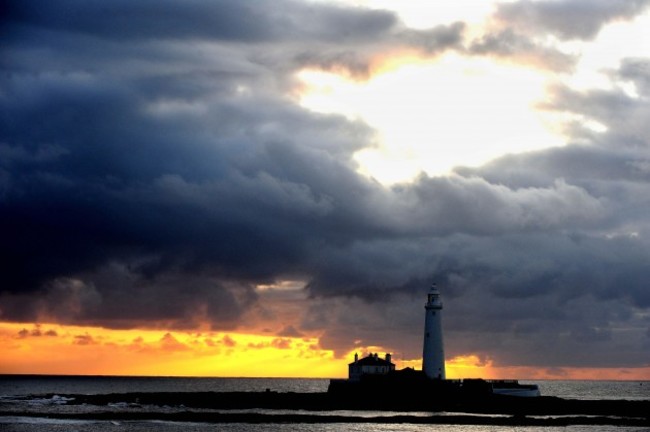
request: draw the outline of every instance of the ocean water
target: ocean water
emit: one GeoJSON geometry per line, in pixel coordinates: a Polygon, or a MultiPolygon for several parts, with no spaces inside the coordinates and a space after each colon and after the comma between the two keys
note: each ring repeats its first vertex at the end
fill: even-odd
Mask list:
{"type": "MultiPolygon", "coordinates": [[[[306,393],[327,391],[329,379],[320,378],[215,378],[193,377],[126,377],[104,376],[54,376],[32,375],[0,375],[0,397],[46,394],[99,394],[141,392],[216,392],[249,391],[254,392],[267,391],[306,393]]],[[[542,395],[573,399],[586,399],[590,400],[607,399],[650,400],[650,381],[593,381],[547,380],[531,381],[519,380],[523,384],[533,383],[539,385],[542,395]]]]}
{"type": "MultiPolygon", "coordinates": [[[[23,432],[62,431],[148,431],[153,430],[165,432],[214,431],[236,432],[247,431],[310,431],[319,432],[352,430],[356,431],[469,432],[493,432],[505,429],[526,432],[636,431],[650,431],[648,428],[621,426],[514,427],[467,425],[442,425],[409,423],[389,424],[381,422],[363,423],[332,423],[328,421],[301,423],[222,423],[216,424],[185,421],[166,421],[155,419],[126,421],[104,420],[97,413],[109,412],[116,413],[142,411],[165,414],[182,412],[187,409],[183,406],[143,407],[132,407],[125,403],[113,403],[106,406],[70,405],[66,395],[82,394],[93,395],[136,392],[220,392],[241,391],[262,392],[266,391],[306,393],[311,392],[326,392],[329,379],[231,378],[126,377],[50,376],[22,376],[0,375],[0,431],[23,432]],[[72,418],[62,419],[60,413],[70,413],[72,418]],[[79,419],[80,413],[88,418],[79,419]],[[47,417],[53,414],[60,418],[47,417]]],[[[520,381],[538,384],[543,395],[586,400],[609,399],[650,400],[650,381],[520,381]]],[[[429,416],[433,413],[411,413],[368,411],[317,412],[317,416],[332,416],[377,417],[407,415],[411,417],[429,416]]],[[[244,414],[315,414],[312,412],[251,409],[237,411],[244,414]]],[[[440,413],[432,415],[447,415],[440,413]]]]}
{"type": "Polygon", "coordinates": [[[41,394],[99,394],[141,392],[220,392],[249,391],[253,392],[270,390],[280,392],[294,392],[299,393],[326,392],[330,379],[276,378],[215,378],[193,377],[129,377],[107,376],[54,376],[32,375],[0,375],[0,396],[15,396],[41,394]]]}

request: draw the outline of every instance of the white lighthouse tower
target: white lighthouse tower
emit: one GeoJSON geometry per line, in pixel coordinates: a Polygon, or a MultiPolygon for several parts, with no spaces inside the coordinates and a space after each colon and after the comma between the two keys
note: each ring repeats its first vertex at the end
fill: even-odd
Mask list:
{"type": "Polygon", "coordinates": [[[445,364],[443,342],[441,320],[442,303],[440,298],[440,294],[435,283],[432,286],[427,298],[427,302],[425,306],[425,322],[423,352],[423,371],[428,378],[445,380],[445,364]]]}

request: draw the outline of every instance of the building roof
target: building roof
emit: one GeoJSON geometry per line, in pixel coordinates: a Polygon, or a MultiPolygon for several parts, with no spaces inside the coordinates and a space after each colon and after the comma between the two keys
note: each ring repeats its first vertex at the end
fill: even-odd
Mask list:
{"type": "Polygon", "coordinates": [[[394,366],[393,362],[390,362],[383,358],[377,357],[371,354],[367,357],[360,359],[355,362],[349,363],[349,366],[353,365],[368,366],[394,366]]]}

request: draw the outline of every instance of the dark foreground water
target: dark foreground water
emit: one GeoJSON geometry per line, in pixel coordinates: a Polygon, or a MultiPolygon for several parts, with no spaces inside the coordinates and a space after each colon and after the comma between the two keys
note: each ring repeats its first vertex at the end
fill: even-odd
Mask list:
{"type": "MultiPolygon", "coordinates": [[[[252,409],[227,412],[252,417],[259,414],[270,416],[285,415],[309,420],[287,423],[275,421],[252,423],[248,421],[220,423],[164,420],[167,416],[189,411],[182,404],[177,406],[145,406],[117,401],[107,405],[73,404],[66,395],[98,395],[141,392],[151,393],[168,392],[186,393],[207,392],[264,392],[268,390],[277,392],[314,393],[325,392],[329,383],[328,379],[209,378],[109,377],[19,376],[0,376],[0,431],[21,432],[64,431],[143,431],[155,430],[164,432],[213,431],[311,431],[318,432],[347,430],[362,431],[397,431],[430,432],[447,431],[470,432],[491,432],[505,430],[530,432],[627,431],[650,431],[650,428],[626,426],[592,425],[546,426],[517,426],[457,424],[421,424],[419,419],[435,416],[453,416],[459,413],[360,411],[330,411],[308,412],[300,410],[270,410],[252,409]],[[126,413],[136,416],[140,412],[154,413],[154,418],[127,420],[107,418],[104,413],[120,416],[126,413]],[[352,417],[371,420],[367,422],[345,421],[352,417]],[[332,422],[331,418],[345,419],[341,422],[332,422]],[[396,423],[390,419],[404,419],[396,423]],[[71,418],[60,418],[69,414],[71,418]]],[[[533,382],[539,385],[543,395],[570,399],[593,400],[650,400],[650,381],[522,381],[522,383],[533,382]]],[[[195,410],[191,412],[213,414],[219,410],[195,410]]]]}

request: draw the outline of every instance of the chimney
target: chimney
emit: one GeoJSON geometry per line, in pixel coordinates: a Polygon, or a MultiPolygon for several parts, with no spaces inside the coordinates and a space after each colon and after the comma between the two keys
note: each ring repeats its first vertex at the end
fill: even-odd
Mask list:
{"type": "Polygon", "coordinates": [[[354,362],[357,363],[358,361],[358,353],[355,353],[354,358],[354,362]]]}
{"type": "Polygon", "coordinates": [[[392,356],[391,355],[390,353],[386,353],[385,358],[386,361],[390,363],[391,361],[392,356]]]}

